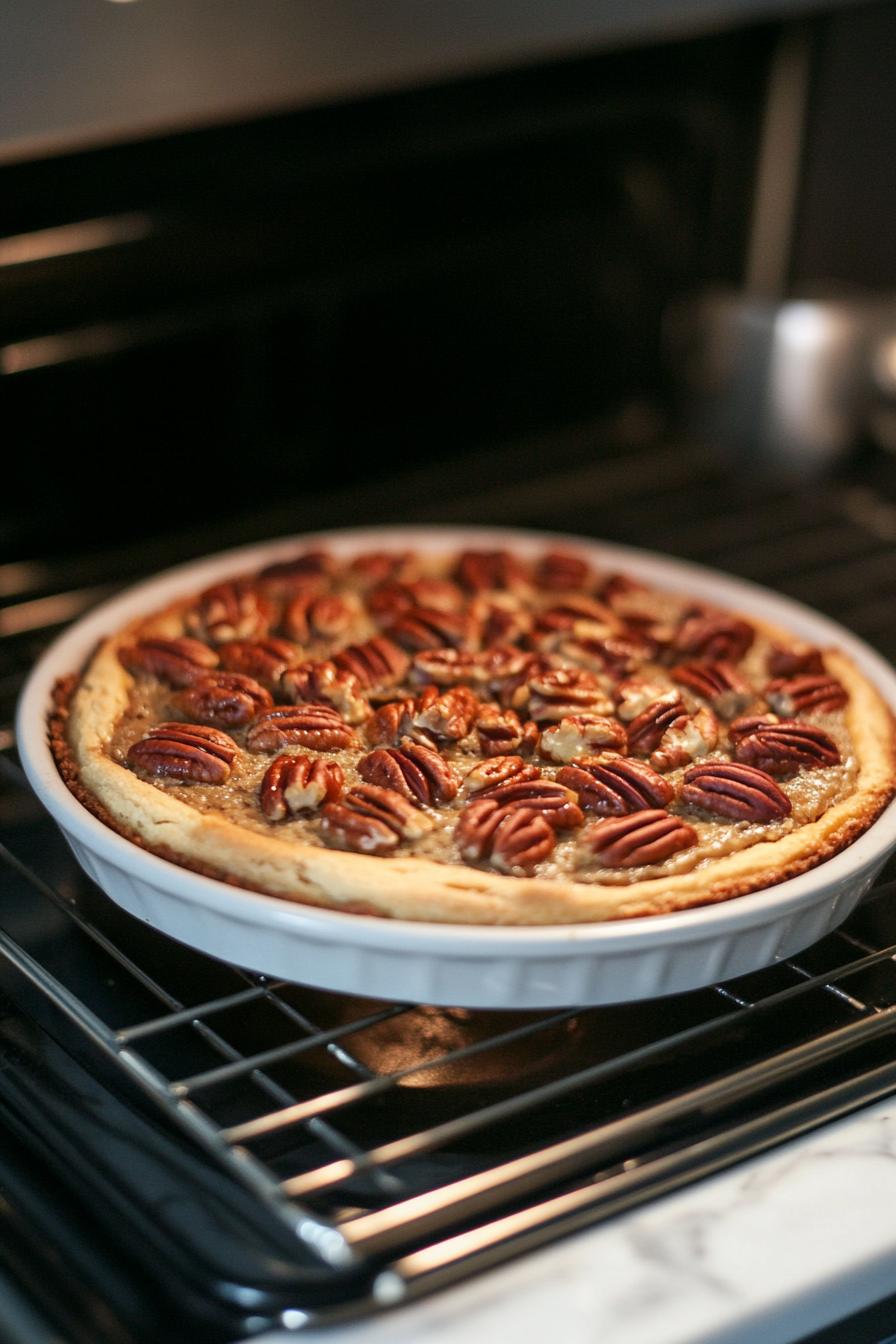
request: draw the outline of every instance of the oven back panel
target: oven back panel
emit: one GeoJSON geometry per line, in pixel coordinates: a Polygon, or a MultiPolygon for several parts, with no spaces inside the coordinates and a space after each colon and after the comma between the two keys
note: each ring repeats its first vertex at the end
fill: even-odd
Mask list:
{"type": "Polygon", "coordinates": [[[627,409],[645,425],[665,415],[671,398],[659,339],[662,310],[671,297],[706,281],[738,282],[748,223],[754,158],[773,28],[758,29],[521,70],[272,119],[0,168],[0,256],[34,258],[0,266],[0,380],[7,433],[29,449],[10,456],[0,510],[0,561],[84,549],[84,536],[97,537],[95,548],[190,527],[199,510],[204,523],[331,489],[338,482],[385,482],[418,464],[466,464],[485,446],[627,409]],[[146,473],[165,484],[164,506],[150,510],[121,483],[146,473]],[[47,491],[46,462],[53,455],[53,490],[47,491]]]}

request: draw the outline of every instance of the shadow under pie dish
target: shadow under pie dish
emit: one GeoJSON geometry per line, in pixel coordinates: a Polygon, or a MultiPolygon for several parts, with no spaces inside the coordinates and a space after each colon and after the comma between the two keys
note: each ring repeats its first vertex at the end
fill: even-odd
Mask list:
{"type": "MultiPolygon", "coordinates": [[[[839,920],[867,886],[891,846],[892,822],[875,823],[893,795],[892,730],[893,674],[872,652],[824,619],[751,586],[645,554],[539,534],[424,530],[332,534],[277,543],[190,566],[144,586],[87,619],[92,637],[105,636],[84,670],[57,685],[52,735],[57,762],[73,795],[108,827],[141,849],[191,870],[188,879],[222,891],[222,881],[269,898],[342,913],[340,938],[358,941],[345,927],[440,925],[497,934],[595,939],[621,953],[618,930],[695,920],[694,939],[706,943],[708,907],[738,897],[744,913],[773,894],[812,906],[794,887],[824,870],[838,887],[839,920]],[[854,850],[845,887],[832,867],[854,850]]],[[[718,957],[703,958],[703,969],[636,985],[637,994],[663,993],[718,977],[718,957]]],[[[601,1001],[602,989],[570,986],[567,976],[537,1002],[601,1001]]],[[[783,954],[781,936],[744,954],[752,967],[783,954]]],[[[496,989],[483,1003],[533,1002],[496,989]]],[[[284,975],[285,970],[244,954],[242,964],[284,975]]]]}

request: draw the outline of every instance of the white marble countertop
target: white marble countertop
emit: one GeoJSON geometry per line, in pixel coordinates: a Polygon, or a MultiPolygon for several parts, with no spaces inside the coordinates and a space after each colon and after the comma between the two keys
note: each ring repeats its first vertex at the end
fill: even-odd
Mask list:
{"type": "Polygon", "coordinates": [[[263,1344],[399,1344],[605,1344],[789,1344],[892,1293],[896,1287],[896,1099],[890,1099],[695,1185],[404,1308],[343,1327],[266,1333],[263,1344]]]}

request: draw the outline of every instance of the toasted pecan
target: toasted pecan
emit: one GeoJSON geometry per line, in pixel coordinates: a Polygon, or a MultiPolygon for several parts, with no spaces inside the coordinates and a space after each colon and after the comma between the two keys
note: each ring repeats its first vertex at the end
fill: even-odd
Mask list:
{"type": "Polygon", "coordinates": [[[529,715],[540,726],[546,723],[557,722],[571,715],[584,712],[605,715],[613,711],[613,702],[606,694],[595,675],[583,668],[559,668],[536,672],[529,679],[529,715]]]}
{"type": "Polygon", "coordinates": [[[490,861],[493,866],[506,873],[531,872],[537,864],[549,856],[555,846],[555,832],[542,814],[526,806],[501,805],[493,798],[480,798],[471,802],[461,815],[454,834],[460,854],[468,862],[490,861]]]}
{"type": "Polygon", "coordinates": [[[673,681],[688,688],[708,701],[715,712],[725,719],[730,719],[743,712],[756,696],[752,687],[733,664],[721,660],[713,661],[704,659],[678,664],[671,669],[670,674],[673,681]]]}
{"type": "Polygon", "coordinates": [[[211,727],[169,722],[161,724],[154,728],[142,739],[131,746],[128,752],[128,763],[156,777],[220,785],[228,780],[236,753],[236,747],[231,738],[211,727]]]}
{"type": "Polygon", "coordinates": [[[358,774],[367,782],[396,790],[406,798],[422,805],[436,806],[452,800],[457,794],[461,782],[456,773],[437,751],[404,737],[400,747],[379,749],[362,758],[358,763],[358,774]]]}
{"type": "Polygon", "coordinates": [[[576,792],[580,808],[608,816],[621,816],[644,810],[665,808],[674,798],[674,789],[663,777],[644,762],[607,752],[597,757],[582,760],[573,766],[566,766],[557,772],[556,782],[576,792]]]}
{"type": "Polygon", "coordinates": [[[153,676],[176,688],[188,687],[219,665],[219,655],[201,641],[187,637],[180,637],[175,639],[149,638],[141,640],[135,645],[122,647],[118,654],[119,660],[129,672],[153,676]]]}
{"type": "Polygon", "coordinates": [[[772,775],[792,774],[800,768],[813,769],[833,766],[840,762],[840,753],[833,739],[821,727],[792,720],[779,720],[774,715],[754,716],[737,721],[730,726],[729,733],[735,743],[735,760],[751,765],[772,775]]]}
{"type": "Polygon", "coordinates": [[[779,820],[791,814],[792,808],[790,800],[780,789],[768,773],[745,764],[735,762],[725,763],[714,762],[697,765],[685,773],[681,796],[685,802],[736,821],[767,822],[779,820]]]}
{"type": "Polygon", "coordinates": [[[264,715],[247,732],[246,747],[252,753],[271,752],[293,745],[320,751],[331,751],[346,748],[356,743],[356,733],[332,707],[323,704],[280,707],[264,715]]]}
{"type": "Polygon", "coordinates": [[[676,689],[665,693],[649,705],[630,722],[627,734],[627,744],[629,753],[635,755],[649,755],[658,748],[666,731],[680,718],[685,715],[685,708],[680,693],[676,689]]]}
{"type": "Polygon", "coordinates": [[[174,703],[191,721],[222,729],[242,727],[251,723],[261,714],[273,708],[273,700],[269,691],[252,678],[237,673],[211,672],[174,696],[174,703]]]}
{"type": "Polygon", "coordinates": [[[285,755],[276,758],[265,772],[260,789],[260,803],[262,811],[269,820],[278,821],[302,811],[315,809],[323,803],[339,801],[345,780],[338,762],[321,759],[314,760],[304,755],[285,755]]]}
{"type": "Polygon", "coordinates": [[[712,661],[722,660],[737,663],[751,646],[755,637],[755,630],[748,622],[724,612],[715,612],[690,616],[685,619],[675,634],[673,648],[675,652],[712,661]]]}
{"type": "Polygon", "coordinates": [[[602,866],[614,868],[631,868],[660,863],[676,852],[689,848],[697,843],[698,837],[696,830],[678,817],[658,809],[647,809],[627,816],[599,821],[585,831],[580,838],[581,849],[589,856],[597,857],[602,866]]]}
{"type": "Polygon", "coordinates": [[[775,678],[767,684],[764,693],[773,710],[782,716],[789,717],[802,713],[827,713],[843,708],[848,701],[848,693],[837,679],[823,672],[800,674],[790,678],[775,678]]]}
{"type": "Polygon", "coordinates": [[[361,687],[367,690],[395,686],[404,679],[409,663],[407,655],[392,641],[380,635],[360,645],[350,645],[334,655],[332,660],[338,668],[355,676],[361,687]]]}

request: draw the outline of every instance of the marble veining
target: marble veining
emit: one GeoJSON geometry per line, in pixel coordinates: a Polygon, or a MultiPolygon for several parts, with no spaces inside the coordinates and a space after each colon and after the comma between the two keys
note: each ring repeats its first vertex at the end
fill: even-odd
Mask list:
{"type": "MultiPolygon", "coordinates": [[[[787,1344],[892,1292],[896,1267],[896,1100],[888,1100],[714,1177],[405,1308],[333,1330],[302,1330],[305,1344],[503,1344],[707,1344],[787,1344]]],[[[268,1344],[283,1344],[300,1336],[285,1331],[264,1337],[268,1344]]]]}

